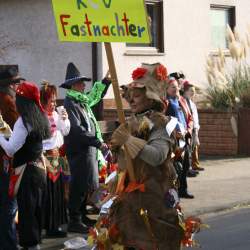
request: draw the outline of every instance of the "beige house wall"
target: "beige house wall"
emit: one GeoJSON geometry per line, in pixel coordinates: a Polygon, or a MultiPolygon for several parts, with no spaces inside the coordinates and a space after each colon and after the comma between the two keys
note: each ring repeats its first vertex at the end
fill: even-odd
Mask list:
{"type": "MultiPolygon", "coordinates": [[[[164,8],[164,43],[165,51],[161,54],[156,54],[148,53],[140,55],[143,52],[138,49],[134,51],[134,55],[131,55],[131,49],[124,44],[120,43],[116,43],[112,44],[120,84],[128,83],[131,79],[131,72],[143,62],[151,63],[160,62],[167,66],[169,72],[182,70],[190,81],[203,88],[207,88],[207,83],[205,71],[206,56],[213,52],[211,49],[211,36],[210,13],[210,4],[232,6],[236,6],[236,25],[240,33],[245,35],[248,24],[250,24],[250,0],[167,0],[163,0],[164,8]]],[[[103,71],[105,72],[107,68],[106,54],[103,47],[103,71]]],[[[113,98],[112,88],[110,89],[106,98],[113,98]]]]}

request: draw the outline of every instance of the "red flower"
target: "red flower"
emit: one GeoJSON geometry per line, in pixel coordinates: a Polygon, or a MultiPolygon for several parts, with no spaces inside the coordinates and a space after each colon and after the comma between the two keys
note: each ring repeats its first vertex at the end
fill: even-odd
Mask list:
{"type": "Polygon", "coordinates": [[[194,240],[194,235],[199,232],[202,224],[201,220],[198,218],[190,217],[185,220],[185,227],[184,238],[182,240],[182,245],[186,247],[191,247],[195,246],[196,242],[194,240]]]}
{"type": "Polygon", "coordinates": [[[162,81],[167,79],[167,73],[168,75],[166,67],[162,66],[164,65],[160,65],[156,67],[156,72],[155,70],[156,74],[156,77],[157,79],[162,81]]]}
{"type": "Polygon", "coordinates": [[[110,170],[109,168],[110,172],[111,173],[118,170],[118,164],[112,163],[109,165],[110,170]]]}
{"type": "Polygon", "coordinates": [[[103,166],[101,170],[99,172],[99,181],[100,183],[104,183],[108,173],[107,172],[107,167],[105,166],[103,166]]]}
{"type": "Polygon", "coordinates": [[[146,73],[147,71],[147,69],[143,68],[137,68],[137,69],[133,71],[132,75],[132,79],[135,80],[142,78],[146,73]]]}

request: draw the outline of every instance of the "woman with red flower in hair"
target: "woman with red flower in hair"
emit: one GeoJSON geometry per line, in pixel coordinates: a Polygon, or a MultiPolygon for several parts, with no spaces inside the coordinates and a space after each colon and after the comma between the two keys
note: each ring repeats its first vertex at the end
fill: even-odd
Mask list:
{"type": "Polygon", "coordinates": [[[127,119],[126,124],[122,124],[114,131],[111,141],[111,145],[114,152],[117,156],[119,169],[119,176],[126,176],[123,183],[119,177],[117,190],[121,191],[117,196],[113,204],[109,213],[109,238],[112,244],[116,243],[125,247],[125,249],[134,250],[142,249],[147,250],[157,249],[162,250],[179,250],[183,234],[183,230],[180,226],[177,207],[179,202],[176,186],[176,173],[171,160],[171,154],[175,146],[175,127],[177,123],[176,119],[172,120],[171,118],[164,115],[165,104],[164,100],[167,75],[167,69],[162,65],[158,63],[154,64],[143,64],[132,73],[133,81],[129,84],[123,87],[123,95],[131,107],[132,115],[127,119]],[[134,179],[129,178],[126,173],[126,157],[124,152],[125,147],[132,161],[133,169],[134,179]]]}
{"type": "Polygon", "coordinates": [[[56,107],[57,90],[55,86],[46,81],[43,81],[43,85],[40,91],[41,102],[49,120],[51,133],[51,137],[43,142],[43,146],[45,157],[47,173],[47,191],[45,225],[46,233],[48,237],[66,237],[67,233],[61,230],[60,226],[67,223],[67,216],[66,207],[65,192],[68,186],[69,170],[68,164],[65,157],[60,155],[60,148],[63,146],[64,142],[63,136],[69,135],[70,127],[70,122],[66,111],[62,106],[59,114],[55,109],[56,107]]]}

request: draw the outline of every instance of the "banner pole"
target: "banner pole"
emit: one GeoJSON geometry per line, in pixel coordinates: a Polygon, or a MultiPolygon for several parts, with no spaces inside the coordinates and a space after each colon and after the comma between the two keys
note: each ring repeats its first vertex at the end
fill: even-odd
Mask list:
{"type": "MultiPolygon", "coordinates": [[[[118,80],[113,53],[111,43],[107,42],[104,43],[107,57],[112,83],[115,99],[116,104],[117,108],[118,118],[120,123],[123,124],[125,123],[125,114],[123,108],[120,92],[119,87],[118,80]]],[[[131,158],[128,153],[125,146],[125,154],[127,161],[127,170],[129,175],[130,181],[135,181],[135,178],[134,171],[131,158]]]]}

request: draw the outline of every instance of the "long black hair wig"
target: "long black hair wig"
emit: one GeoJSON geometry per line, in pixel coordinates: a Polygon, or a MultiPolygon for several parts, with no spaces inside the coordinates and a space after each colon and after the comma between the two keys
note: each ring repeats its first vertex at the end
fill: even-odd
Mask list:
{"type": "Polygon", "coordinates": [[[48,118],[47,117],[39,108],[34,101],[18,95],[16,95],[16,105],[18,113],[19,113],[22,118],[24,125],[28,131],[33,132],[43,140],[50,138],[51,136],[48,118]]]}

